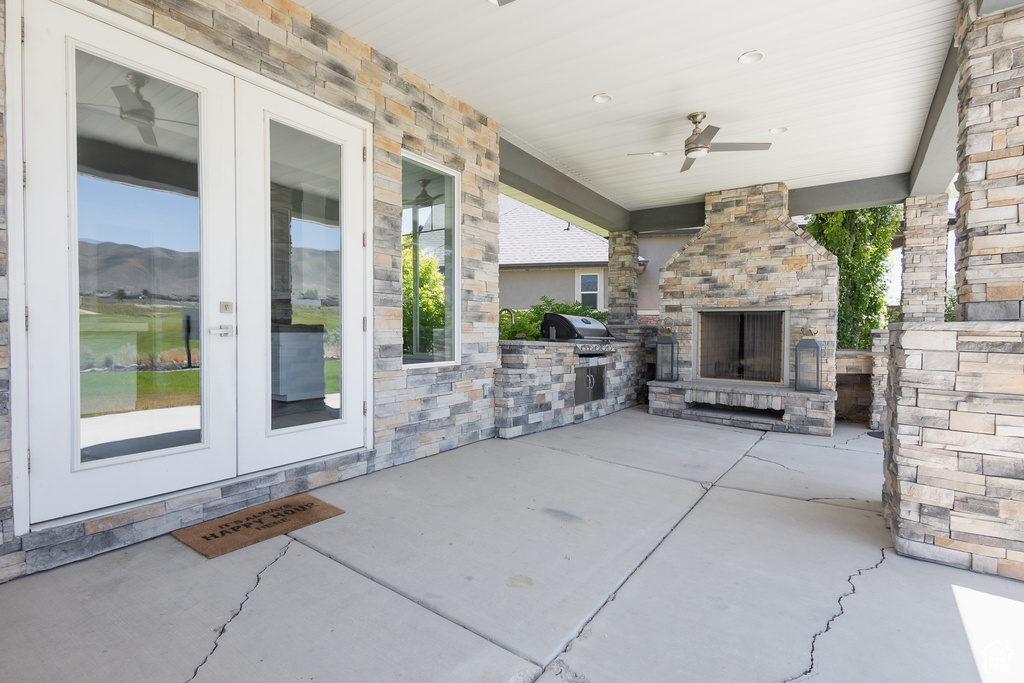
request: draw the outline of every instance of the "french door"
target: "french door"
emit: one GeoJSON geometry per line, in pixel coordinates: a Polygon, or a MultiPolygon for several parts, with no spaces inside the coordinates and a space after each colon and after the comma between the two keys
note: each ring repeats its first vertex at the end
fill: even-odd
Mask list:
{"type": "Polygon", "coordinates": [[[309,105],[272,93],[161,45],[54,3],[27,3],[25,57],[26,246],[31,520],[38,522],[159,495],[365,445],[365,367],[362,149],[366,132],[309,105]]]}

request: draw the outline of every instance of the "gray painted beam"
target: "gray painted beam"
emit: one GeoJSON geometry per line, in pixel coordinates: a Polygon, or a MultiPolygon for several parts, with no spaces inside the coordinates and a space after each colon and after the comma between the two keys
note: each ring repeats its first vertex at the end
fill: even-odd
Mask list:
{"type": "Polygon", "coordinates": [[[945,193],[957,170],[956,145],[958,130],[957,97],[958,72],[957,65],[957,49],[951,45],[948,51],[929,110],[915,157],[910,172],[910,196],[916,196],[945,193]]]}
{"type": "Polygon", "coordinates": [[[892,204],[901,203],[909,196],[909,173],[892,175],[790,190],[790,214],[799,215],[864,208],[892,204]]]}
{"type": "Polygon", "coordinates": [[[526,152],[502,137],[500,141],[500,182],[604,229],[614,231],[629,229],[630,219],[629,211],[526,152]]]}
{"type": "Polygon", "coordinates": [[[703,226],[705,218],[705,211],[704,202],[639,210],[631,212],[629,229],[638,232],[646,232],[698,227],[703,226]]]}
{"type": "MultiPolygon", "coordinates": [[[[893,175],[790,190],[790,214],[799,215],[872,207],[903,202],[909,194],[909,174],[893,175]]],[[[704,203],[691,203],[672,206],[632,211],[630,217],[630,229],[640,233],[702,226],[704,222],[704,203]]],[[[945,191],[945,187],[936,192],[945,191]]]]}

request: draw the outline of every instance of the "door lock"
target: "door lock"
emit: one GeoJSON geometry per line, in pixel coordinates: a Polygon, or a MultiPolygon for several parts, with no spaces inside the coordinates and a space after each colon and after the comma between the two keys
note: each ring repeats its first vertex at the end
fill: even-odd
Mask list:
{"type": "Polygon", "coordinates": [[[214,327],[209,329],[209,334],[214,336],[229,337],[233,336],[234,332],[234,328],[233,325],[222,325],[218,327],[214,327]]]}

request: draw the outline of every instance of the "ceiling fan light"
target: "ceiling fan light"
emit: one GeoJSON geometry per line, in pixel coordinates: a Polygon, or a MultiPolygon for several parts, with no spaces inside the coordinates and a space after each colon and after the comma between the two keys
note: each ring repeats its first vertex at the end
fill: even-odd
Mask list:
{"type": "Polygon", "coordinates": [[[695,159],[704,157],[710,152],[710,148],[706,146],[697,146],[689,148],[685,151],[685,156],[689,158],[695,159]]]}

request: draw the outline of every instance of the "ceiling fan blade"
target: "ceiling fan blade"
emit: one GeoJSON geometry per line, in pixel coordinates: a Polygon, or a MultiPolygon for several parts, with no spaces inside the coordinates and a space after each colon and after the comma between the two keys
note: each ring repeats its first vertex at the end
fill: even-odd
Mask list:
{"type": "Polygon", "coordinates": [[[710,144],[711,141],[720,130],[720,128],[708,125],[694,141],[693,144],[702,146],[710,144]]]}
{"type": "Polygon", "coordinates": [[[158,146],[157,139],[153,128],[148,126],[136,126],[144,142],[152,146],[158,146]]]}
{"type": "Polygon", "coordinates": [[[685,150],[680,148],[681,149],[656,150],[651,152],[637,153],[628,153],[627,156],[659,156],[656,152],[664,152],[664,155],[680,152],[685,150]]]}
{"type": "Polygon", "coordinates": [[[772,143],[714,143],[710,145],[710,152],[746,151],[765,151],[771,148],[772,143]]]}
{"type": "Polygon", "coordinates": [[[115,86],[111,88],[121,107],[122,111],[134,111],[143,108],[141,100],[129,86],[121,85],[123,86],[115,86]]]}
{"type": "Polygon", "coordinates": [[[695,159],[691,157],[687,157],[685,161],[680,170],[680,172],[684,172],[688,170],[694,163],[695,159]]]}

